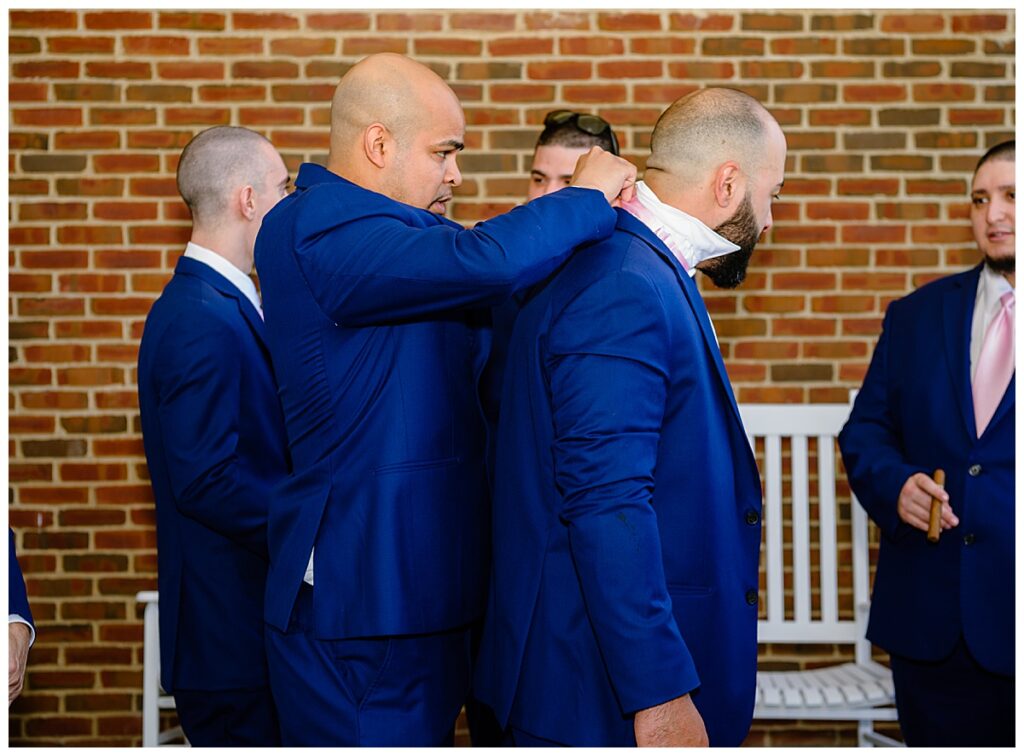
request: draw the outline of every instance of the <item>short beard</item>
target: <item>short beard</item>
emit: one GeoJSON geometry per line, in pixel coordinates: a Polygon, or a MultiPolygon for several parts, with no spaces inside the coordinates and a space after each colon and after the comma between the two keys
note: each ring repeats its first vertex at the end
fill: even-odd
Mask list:
{"type": "Polygon", "coordinates": [[[740,247],[737,251],[706,261],[699,269],[710,278],[715,286],[729,289],[738,287],[745,279],[748,265],[755,247],[761,235],[761,231],[754,217],[749,190],[734,215],[722,223],[714,229],[719,235],[740,247]]]}
{"type": "Polygon", "coordinates": [[[993,271],[1005,275],[1011,275],[1015,274],[1015,256],[999,257],[992,257],[986,254],[984,258],[986,265],[993,271]]]}

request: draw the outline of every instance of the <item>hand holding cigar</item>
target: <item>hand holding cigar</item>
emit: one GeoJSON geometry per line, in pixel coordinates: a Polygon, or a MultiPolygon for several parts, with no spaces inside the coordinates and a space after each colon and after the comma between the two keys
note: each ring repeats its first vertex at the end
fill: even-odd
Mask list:
{"type": "MultiPolygon", "coordinates": [[[[949,503],[949,497],[944,488],[945,476],[940,481],[929,476],[925,473],[916,473],[907,479],[900,493],[897,510],[902,521],[926,533],[933,532],[937,541],[939,532],[955,527],[960,523],[949,503]],[[937,531],[932,525],[933,500],[937,500],[938,504],[935,508],[937,515],[937,531]]],[[[942,472],[937,470],[937,475],[942,472]]]]}
{"type": "MultiPolygon", "coordinates": [[[[933,496],[931,502],[927,540],[930,542],[935,543],[939,541],[940,533],[940,521],[941,509],[943,502],[937,497],[933,496]]],[[[945,487],[945,472],[941,469],[936,469],[933,478],[936,485],[945,487]]]]}

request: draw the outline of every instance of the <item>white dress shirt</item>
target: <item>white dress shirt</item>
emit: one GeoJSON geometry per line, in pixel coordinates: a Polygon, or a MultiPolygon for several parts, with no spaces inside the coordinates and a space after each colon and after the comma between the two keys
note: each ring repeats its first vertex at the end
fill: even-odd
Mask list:
{"type": "Polygon", "coordinates": [[[664,241],[677,257],[692,279],[696,273],[696,266],[701,262],[738,251],[740,247],[721,236],[696,218],[660,200],[644,181],[636,183],[636,200],[647,212],[636,217],[664,241]]]}
{"type": "Polygon", "coordinates": [[[190,241],[187,245],[184,256],[205,264],[227,279],[231,283],[251,302],[262,319],[263,317],[262,307],[255,285],[250,277],[225,258],[215,252],[205,248],[190,241]]]}
{"type": "Polygon", "coordinates": [[[982,269],[979,279],[971,328],[970,347],[970,372],[972,385],[985,334],[991,322],[999,312],[1001,305],[1000,301],[1002,296],[1013,288],[1002,274],[992,270],[986,264],[982,269]]]}

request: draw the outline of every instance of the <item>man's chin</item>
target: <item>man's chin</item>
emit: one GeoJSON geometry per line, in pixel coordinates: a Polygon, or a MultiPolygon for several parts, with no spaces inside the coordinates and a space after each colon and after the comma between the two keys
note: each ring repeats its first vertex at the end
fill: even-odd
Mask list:
{"type": "Polygon", "coordinates": [[[985,264],[992,270],[998,273],[1005,274],[1015,274],[1015,253],[1011,251],[1007,253],[985,254],[985,264]]]}
{"type": "Polygon", "coordinates": [[[450,199],[446,199],[444,200],[436,200],[428,206],[428,210],[436,214],[445,215],[450,199]]]}

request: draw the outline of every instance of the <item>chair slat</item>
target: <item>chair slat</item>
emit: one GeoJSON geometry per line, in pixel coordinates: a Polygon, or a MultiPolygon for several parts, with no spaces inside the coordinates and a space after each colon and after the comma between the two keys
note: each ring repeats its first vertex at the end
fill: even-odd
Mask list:
{"type": "Polygon", "coordinates": [[[767,564],[767,613],[769,622],[782,622],[784,618],[783,586],[782,476],[781,438],[777,435],[766,435],[764,473],[766,484],[766,500],[764,511],[766,534],[767,564]]]}
{"type": "Polygon", "coordinates": [[[821,621],[826,624],[836,623],[838,619],[838,592],[835,481],[835,449],[833,436],[819,435],[817,439],[820,563],[821,621]]]}
{"type": "Polygon", "coordinates": [[[793,434],[791,442],[791,459],[793,570],[794,602],[794,621],[804,626],[810,622],[811,592],[809,558],[809,503],[808,488],[809,484],[807,450],[807,436],[793,434]]]}

